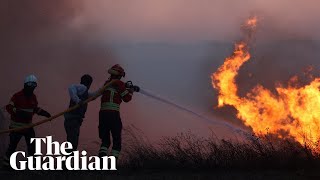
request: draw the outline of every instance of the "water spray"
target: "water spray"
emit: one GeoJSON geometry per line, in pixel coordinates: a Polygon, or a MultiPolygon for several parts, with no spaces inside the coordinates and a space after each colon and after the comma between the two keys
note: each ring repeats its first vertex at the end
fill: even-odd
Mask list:
{"type": "Polygon", "coordinates": [[[219,121],[212,119],[210,119],[196,112],[189,109],[178,104],[173,102],[154,94],[147,90],[139,88],[139,92],[144,95],[148,97],[159,101],[163,103],[167,104],[176,108],[182,111],[188,112],[188,113],[193,115],[206,122],[209,123],[226,127],[232,131],[233,132],[243,135],[247,137],[252,135],[245,130],[241,128],[235,126],[229,123],[223,121],[219,121]]]}
{"type": "MultiPolygon", "coordinates": [[[[126,88],[131,89],[132,89],[136,92],[139,92],[144,95],[148,97],[159,101],[174,107],[182,111],[188,112],[189,113],[208,123],[219,125],[226,127],[231,130],[231,131],[242,135],[247,137],[248,138],[252,137],[250,133],[243,129],[238,127],[236,127],[229,123],[212,119],[210,119],[200,114],[182,106],[168,100],[159,96],[155,95],[149,91],[144,89],[140,89],[138,86],[134,86],[132,82],[129,80],[126,84],[126,88]]],[[[30,128],[49,122],[61,116],[66,113],[78,108],[79,106],[80,105],[76,105],[72,107],[49,118],[23,127],[13,129],[5,130],[0,131],[0,135],[6,133],[15,132],[30,128]]],[[[105,89],[109,87],[113,82],[111,81],[102,88],[100,89],[98,94],[96,96],[88,98],[84,103],[86,104],[92,101],[98,97],[103,93],[105,89]]]]}

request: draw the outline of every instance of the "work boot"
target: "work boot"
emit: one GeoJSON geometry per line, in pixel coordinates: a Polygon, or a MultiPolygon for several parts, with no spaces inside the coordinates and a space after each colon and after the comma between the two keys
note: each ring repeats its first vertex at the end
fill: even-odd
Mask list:
{"type": "Polygon", "coordinates": [[[98,156],[101,158],[108,155],[108,147],[101,146],[99,152],[98,156]]]}
{"type": "Polygon", "coordinates": [[[109,156],[114,156],[116,160],[116,166],[117,170],[119,167],[118,166],[118,162],[120,161],[118,161],[120,153],[120,151],[112,149],[114,150],[111,151],[111,155],[109,156]]]}
{"type": "Polygon", "coordinates": [[[120,154],[120,151],[116,150],[113,149],[111,152],[111,156],[114,156],[116,158],[116,162],[117,162],[120,154]]]}

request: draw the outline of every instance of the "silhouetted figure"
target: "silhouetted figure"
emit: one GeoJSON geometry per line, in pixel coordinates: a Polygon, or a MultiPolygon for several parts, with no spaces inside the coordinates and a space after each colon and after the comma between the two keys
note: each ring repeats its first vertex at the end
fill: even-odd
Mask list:
{"type": "Polygon", "coordinates": [[[85,114],[87,110],[87,104],[82,103],[91,96],[95,96],[97,92],[90,93],[89,90],[93,80],[91,76],[87,74],[86,74],[81,77],[81,80],[80,84],[74,84],[70,86],[68,90],[69,90],[70,100],[69,107],[72,107],[78,104],[80,105],[80,107],[72,111],[65,114],[64,116],[65,118],[64,125],[67,136],[67,141],[71,143],[73,147],[74,148],[68,152],[76,151],[78,147],[79,138],[80,132],[80,128],[85,117],[85,114]]]}
{"type": "Polygon", "coordinates": [[[105,84],[109,83],[113,80],[114,81],[104,92],[101,98],[101,108],[99,114],[99,136],[102,141],[101,146],[99,152],[99,156],[102,157],[108,155],[109,148],[111,144],[111,139],[110,135],[112,135],[113,144],[112,149],[110,155],[118,158],[121,150],[121,142],[122,122],[120,116],[120,105],[122,101],[129,102],[132,98],[133,93],[135,89],[131,88],[127,89],[125,83],[121,81],[121,78],[125,76],[125,71],[120,65],[116,64],[107,71],[111,75],[105,84]]]}
{"type": "MultiPolygon", "coordinates": [[[[24,86],[23,90],[19,91],[18,93],[14,94],[9,103],[6,107],[6,109],[11,116],[10,129],[14,128],[18,128],[30,125],[32,123],[33,115],[37,114],[48,118],[51,117],[50,113],[38,107],[38,103],[36,95],[35,96],[34,91],[37,86],[37,78],[33,75],[29,75],[31,76],[27,76],[24,82],[24,86]]],[[[10,138],[10,142],[6,154],[4,158],[4,166],[10,166],[10,160],[9,162],[10,157],[15,151],[20,140],[24,135],[27,146],[29,156],[33,156],[35,152],[35,147],[34,143],[30,143],[30,139],[35,137],[35,133],[33,128],[30,128],[16,132],[12,132],[9,134],[10,138]]]]}

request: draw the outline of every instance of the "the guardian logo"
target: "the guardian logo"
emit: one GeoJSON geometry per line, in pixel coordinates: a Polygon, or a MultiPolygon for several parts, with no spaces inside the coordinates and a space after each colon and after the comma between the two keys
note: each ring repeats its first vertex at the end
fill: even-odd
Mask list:
{"type": "Polygon", "coordinates": [[[51,135],[45,138],[32,138],[31,143],[35,143],[36,150],[34,156],[30,156],[26,158],[26,154],[22,151],[18,151],[12,154],[10,158],[10,163],[11,167],[15,170],[61,170],[65,169],[70,170],[116,170],[116,158],[113,156],[106,156],[101,158],[97,156],[93,156],[87,157],[87,151],[78,152],[80,151],[66,152],[72,149],[72,144],[69,142],[63,142],[60,146],[59,142],[55,141],[53,143],[51,135]],[[41,147],[42,143],[46,144],[47,151],[44,155],[41,147]],[[21,155],[27,160],[17,160],[17,155],[21,155]]]}

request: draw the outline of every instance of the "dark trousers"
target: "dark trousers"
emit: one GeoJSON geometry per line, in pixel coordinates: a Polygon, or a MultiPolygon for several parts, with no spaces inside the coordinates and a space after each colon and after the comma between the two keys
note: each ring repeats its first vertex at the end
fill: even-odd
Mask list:
{"type": "Polygon", "coordinates": [[[65,118],[64,125],[67,136],[67,141],[71,143],[73,147],[72,150],[68,150],[68,152],[76,151],[78,147],[79,138],[80,132],[80,128],[82,124],[83,120],[82,118],[68,117],[65,116],[65,118]]]}
{"type": "Polygon", "coordinates": [[[35,133],[33,128],[32,128],[17,132],[12,132],[9,134],[10,140],[9,146],[6,153],[6,157],[9,158],[16,150],[18,144],[22,137],[24,137],[27,145],[28,155],[29,156],[33,156],[35,152],[35,146],[34,142],[32,143],[30,143],[31,138],[35,138],[35,133]]]}
{"type": "Polygon", "coordinates": [[[107,149],[110,147],[111,143],[111,139],[110,134],[112,135],[112,141],[113,147],[112,145],[112,150],[119,153],[121,150],[121,138],[122,124],[120,116],[120,113],[115,111],[114,112],[100,111],[99,116],[99,136],[102,141],[99,153],[99,156],[103,156],[107,155],[107,149]]]}

